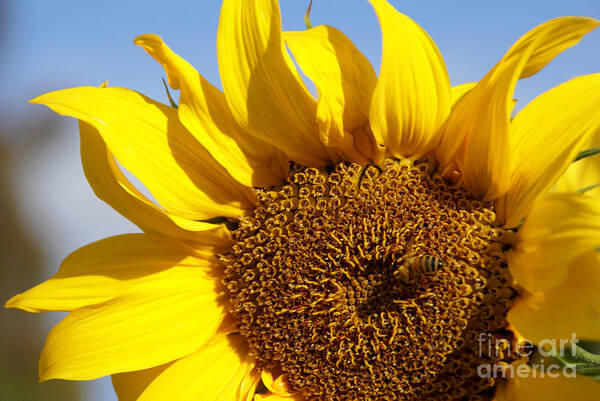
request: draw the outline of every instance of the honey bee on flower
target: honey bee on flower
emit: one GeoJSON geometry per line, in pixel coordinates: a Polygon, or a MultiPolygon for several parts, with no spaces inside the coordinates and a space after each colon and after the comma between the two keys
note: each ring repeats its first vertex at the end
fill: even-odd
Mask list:
{"type": "MultiPolygon", "coordinates": [[[[600,208],[596,192],[579,191],[597,171],[574,173],[570,165],[580,151],[600,144],[600,73],[577,77],[543,93],[512,117],[515,83],[542,70],[551,60],[600,24],[589,17],[560,17],[544,23],[524,34],[480,81],[451,87],[444,60],[431,37],[416,23],[384,0],[370,0],[380,24],[384,43],[379,74],[361,52],[340,30],[324,24],[302,31],[282,31],[277,0],[223,0],[218,31],[218,61],[223,91],[217,89],[155,34],[144,34],[133,41],[164,67],[171,89],[181,90],[177,108],[165,105],[132,90],[108,86],[72,88],[49,93],[32,100],[80,121],[83,166],[94,193],[145,232],[107,238],[85,246],[67,257],[55,277],[7,301],[7,306],[33,312],[66,311],[70,314],[50,332],[40,362],[40,379],[90,380],[110,374],[120,400],[442,400],[521,400],[537,394],[584,401],[600,393],[600,384],[589,378],[481,377],[476,370],[481,365],[522,366],[535,371],[528,358],[506,352],[478,353],[479,333],[488,333],[501,344],[515,344],[522,336],[538,342],[545,338],[567,338],[573,330],[590,339],[600,339],[596,317],[570,308],[575,301],[598,308],[600,208]],[[136,176],[157,200],[156,204],[139,192],[122,173],[121,166],[136,176]],[[318,89],[316,98],[305,86],[296,64],[318,89]],[[570,327],[556,326],[556,319],[569,319],[570,327]],[[398,291],[398,282],[415,291],[398,291]]],[[[592,156],[577,163],[597,163],[592,156]]]]}

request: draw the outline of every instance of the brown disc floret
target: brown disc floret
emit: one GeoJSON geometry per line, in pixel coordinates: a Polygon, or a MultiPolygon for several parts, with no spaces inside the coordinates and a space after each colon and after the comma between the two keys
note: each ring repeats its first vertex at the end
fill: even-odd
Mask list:
{"type": "Polygon", "coordinates": [[[251,215],[243,218],[233,234],[235,242],[230,252],[220,257],[226,268],[224,282],[231,296],[230,312],[239,319],[239,330],[246,338],[260,367],[279,369],[286,373],[291,387],[310,400],[426,400],[488,399],[493,393],[494,379],[478,377],[476,370],[478,365],[510,362],[510,357],[500,352],[482,352],[476,340],[481,333],[491,333],[491,340],[514,340],[505,320],[514,292],[504,256],[508,232],[495,226],[493,205],[472,199],[462,187],[449,185],[427,162],[387,159],[380,168],[373,165],[365,167],[343,162],[328,170],[294,166],[284,186],[271,190],[258,190],[258,205],[251,215]],[[444,266],[432,274],[413,272],[417,278],[411,286],[401,282],[396,273],[411,260],[425,254],[444,266]]]}

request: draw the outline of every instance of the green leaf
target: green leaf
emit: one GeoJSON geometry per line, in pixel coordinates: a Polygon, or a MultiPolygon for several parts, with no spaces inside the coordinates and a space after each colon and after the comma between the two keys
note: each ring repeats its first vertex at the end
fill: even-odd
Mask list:
{"type": "Polygon", "coordinates": [[[573,160],[574,162],[582,159],[588,157],[595,155],[599,153],[600,153],[600,146],[598,147],[596,147],[585,150],[579,153],[575,159],[573,160]]]}
{"type": "Polygon", "coordinates": [[[174,100],[171,95],[165,79],[161,77],[171,106],[175,108],[178,108],[178,106],[176,102],[174,100]]]}
{"type": "Polygon", "coordinates": [[[590,378],[595,380],[600,381],[600,355],[589,352],[577,345],[572,345],[572,351],[567,348],[563,355],[554,354],[553,357],[559,361],[564,366],[568,366],[574,368],[576,373],[590,378]]]}

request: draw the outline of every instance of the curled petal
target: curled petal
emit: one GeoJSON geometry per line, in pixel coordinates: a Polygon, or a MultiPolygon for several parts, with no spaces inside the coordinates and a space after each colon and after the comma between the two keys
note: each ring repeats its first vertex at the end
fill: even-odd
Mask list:
{"type": "Polygon", "coordinates": [[[222,4],[217,40],[218,61],[221,78],[227,102],[239,124],[251,134],[280,149],[291,159],[307,165],[319,166],[326,165],[331,161],[330,154],[319,138],[316,117],[317,104],[305,86],[284,46],[282,38],[279,4],[277,0],[225,0],[222,4]]]}
{"type": "Polygon", "coordinates": [[[435,154],[445,174],[457,163],[462,173],[464,184],[474,196],[487,200],[493,200],[503,195],[508,189],[510,181],[509,169],[505,168],[510,164],[510,144],[509,137],[510,115],[514,106],[513,93],[518,79],[527,77],[537,72],[563,50],[577,43],[583,36],[598,25],[598,21],[592,18],[574,17],[562,17],[547,22],[533,29],[517,41],[495,67],[470,91],[457,102],[441,131],[441,140],[435,154]]]}
{"type": "Polygon", "coordinates": [[[122,88],[79,87],[49,93],[32,100],[33,103],[45,104],[57,113],[77,118],[95,127],[102,137],[108,148],[122,165],[140,180],[167,211],[180,217],[192,220],[202,220],[220,216],[238,217],[253,206],[254,196],[252,189],[236,182],[230,175],[198,142],[180,123],[176,109],[158,103],[136,92],[122,88]]]}
{"type": "Polygon", "coordinates": [[[499,219],[508,227],[516,227],[526,215],[535,199],[547,191],[572,162],[575,157],[594,132],[600,131],[600,121],[597,117],[600,113],[600,74],[594,74],[576,78],[548,91],[535,99],[516,115],[511,124],[510,130],[511,148],[510,185],[505,195],[496,201],[499,219]]]}
{"type": "Polygon", "coordinates": [[[376,75],[369,61],[342,32],[332,27],[322,25],[308,30],[295,32],[284,32],[284,40],[301,69],[314,83],[319,93],[319,99],[317,109],[317,118],[321,140],[325,145],[335,147],[341,150],[345,160],[365,163],[355,142],[352,132],[368,125],[369,104],[377,79],[376,75]]]}
{"type": "Polygon", "coordinates": [[[161,208],[151,201],[136,188],[130,182],[123,173],[97,130],[87,123],[80,121],[81,154],[83,170],[91,188],[98,197],[145,232],[160,233],[170,237],[205,245],[221,247],[228,245],[231,241],[229,233],[223,226],[187,219],[170,213],[161,208]]]}
{"type": "Polygon", "coordinates": [[[450,84],[444,61],[434,42],[423,29],[407,16],[398,12],[385,0],[369,0],[377,13],[382,32],[383,42],[381,69],[371,104],[370,113],[371,127],[378,143],[386,146],[392,155],[417,159],[431,151],[437,142],[437,131],[450,112],[450,84]]]}
{"type": "Polygon", "coordinates": [[[205,79],[186,61],[175,53],[157,35],[147,34],[136,38],[134,42],[145,50],[165,68],[170,86],[181,91],[178,113],[182,122],[186,127],[211,154],[236,180],[247,186],[269,186],[281,183],[287,170],[287,162],[283,154],[267,143],[246,133],[236,122],[222,93],[205,79]]]}

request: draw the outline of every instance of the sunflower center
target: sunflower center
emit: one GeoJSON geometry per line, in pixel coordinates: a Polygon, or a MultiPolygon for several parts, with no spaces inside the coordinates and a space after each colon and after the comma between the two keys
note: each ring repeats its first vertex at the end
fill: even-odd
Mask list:
{"type": "Polygon", "coordinates": [[[258,206],[251,215],[243,218],[233,234],[235,242],[229,254],[220,256],[225,265],[224,282],[231,295],[230,312],[238,318],[239,326],[260,366],[279,369],[287,374],[290,385],[310,400],[435,400],[471,397],[488,398],[493,394],[494,380],[477,376],[477,365],[511,362],[502,352],[482,352],[477,340],[483,332],[495,344],[514,340],[505,319],[514,292],[503,254],[507,232],[494,226],[495,216],[492,205],[470,198],[463,188],[449,185],[427,163],[387,159],[382,167],[340,163],[328,171],[294,166],[286,184],[278,190],[260,190],[258,206]]]}

